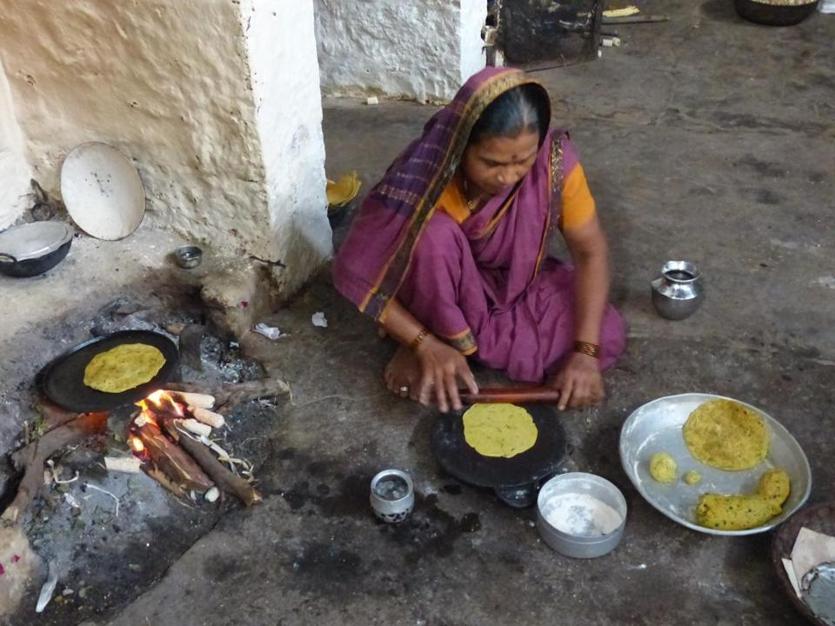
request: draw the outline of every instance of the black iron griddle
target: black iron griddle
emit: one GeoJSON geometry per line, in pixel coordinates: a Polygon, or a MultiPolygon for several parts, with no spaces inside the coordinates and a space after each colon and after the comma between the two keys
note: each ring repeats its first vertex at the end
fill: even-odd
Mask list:
{"type": "Polygon", "coordinates": [[[38,386],[47,398],[56,404],[68,410],[76,412],[87,412],[108,410],[140,400],[168,381],[177,370],[179,355],[177,345],[166,336],[155,332],[138,330],[136,331],[122,331],[88,341],[77,346],[55,359],[41,370],[37,377],[38,386]],[[147,383],[120,393],[105,393],[86,386],[83,381],[85,368],[94,356],[118,346],[133,343],[139,343],[153,346],[161,351],[166,360],[165,364],[153,379],[147,383]]]}
{"type": "Polygon", "coordinates": [[[521,508],[533,505],[540,484],[558,472],[566,454],[567,445],[565,432],[560,423],[557,410],[552,405],[521,405],[530,413],[538,431],[537,441],[531,449],[510,458],[486,457],[478,453],[465,441],[463,429],[463,411],[440,415],[433,427],[431,438],[431,448],[436,458],[445,471],[461,481],[475,486],[493,489],[500,500],[513,507],[521,508]]]}

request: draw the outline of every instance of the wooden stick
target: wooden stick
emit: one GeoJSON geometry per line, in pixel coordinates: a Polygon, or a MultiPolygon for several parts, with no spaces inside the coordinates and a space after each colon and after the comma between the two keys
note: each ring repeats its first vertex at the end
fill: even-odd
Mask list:
{"type": "Polygon", "coordinates": [[[484,403],[514,403],[518,404],[527,403],[556,404],[561,394],[558,390],[548,387],[520,387],[516,388],[481,388],[478,394],[462,393],[460,398],[465,404],[484,403]]]}
{"type": "Polygon", "coordinates": [[[180,444],[197,462],[214,481],[219,488],[236,496],[248,507],[263,501],[259,493],[245,480],[235,475],[224,466],[204,444],[185,435],[181,435],[177,429],[175,421],[165,421],[166,432],[180,444]]]}
{"type": "Polygon", "coordinates": [[[199,408],[212,409],[215,404],[215,397],[209,394],[197,393],[193,393],[184,391],[168,390],[164,390],[172,395],[173,399],[183,404],[199,408]]]}
{"type": "Polygon", "coordinates": [[[225,422],[225,418],[221,415],[207,409],[189,406],[188,410],[197,420],[214,428],[220,428],[224,426],[225,422]]]}
{"type": "Polygon", "coordinates": [[[212,430],[212,426],[194,419],[190,418],[188,419],[181,420],[182,427],[194,434],[207,437],[211,435],[212,430]]]}
{"type": "Polygon", "coordinates": [[[152,464],[169,477],[170,481],[182,487],[187,491],[193,490],[201,493],[206,491],[214,485],[202,469],[186,451],[175,444],[163,434],[159,426],[152,422],[148,422],[137,429],[137,435],[143,444],[152,464]]]}
{"type": "MultiPolygon", "coordinates": [[[[276,398],[290,393],[290,386],[285,382],[276,378],[265,379],[240,383],[224,384],[208,391],[214,396],[216,401],[215,410],[220,411],[225,407],[239,404],[246,401],[267,398],[276,398]]],[[[170,390],[176,391],[195,392],[207,391],[205,384],[195,383],[167,383],[166,387],[170,390]]]]}
{"type": "Polygon", "coordinates": [[[115,457],[106,456],[104,459],[105,468],[109,471],[128,473],[139,473],[141,470],[141,460],[135,456],[115,457]]]}
{"type": "Polygon", "coordinates": [[[14,499],[8,508],[2,513],[2,519],[11,523],[17,523],[43,484],[45,464],[48,458],[61,449],[86,437],[103,431],[107,423],[107,413],[90,413],[80,415],[75,419],[51,430],[34,442],[12,454],[11,459],[16,469],[25,471],[14,499]]]}

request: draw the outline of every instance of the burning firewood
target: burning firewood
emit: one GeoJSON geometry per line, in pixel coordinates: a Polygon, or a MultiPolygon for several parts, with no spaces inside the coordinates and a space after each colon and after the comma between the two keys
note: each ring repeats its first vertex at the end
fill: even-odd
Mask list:
{"type": "Polygon", "coordinates": [[[177,428],[176,421],[167,421],[165,425],[167,433],[178,442],[197,462],[222,490],[232,494],[238,498],[248,507],[263,501],[259,493],[244,479],[234,474],[225,467],[204,444],[180,432],[177,428]]]}
{"type": "Polygon", "coordinates": [[[130,441],[131,448],[142,456],[146,455],[150,464],[160,470],[175,484],[182,487],[186,492],[193,490],[202,493],[211,488],[214,484],[202,469],[188,453],[165,435],[156,423],[148,421],[136,430],[130,441]]]}
{"type": "Polygon", "coordinates": [[[193,407],[205,409],[212,409],[215,404],[215,397],[208,394],[196,393],[181,391],[172,391],[166,391],[171,394],[174,400],[183,404],[193,407]]]}

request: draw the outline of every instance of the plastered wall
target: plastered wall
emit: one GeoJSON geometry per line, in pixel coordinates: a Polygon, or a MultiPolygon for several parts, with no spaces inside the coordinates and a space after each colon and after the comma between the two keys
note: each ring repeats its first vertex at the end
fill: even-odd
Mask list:
{"type": "Polygon", "coordinates": [[[360,95],[377,94],[415,99],[419,101],[444,101],[450,99],[464,80],[484,65],[483,43],[480,32],[486,18],[487,2],[482,0],[367,0],[360,2],[346,2],[342,0],[316,0],[316,27],[323,91],[327,95],[360,95]]]}
{"type": "MultiPolygon", "coordinates": [[[[282,258],[289,266],[282,279],[288,286],[300,284],[330,252],[330,236],[324,199],[324,150],[320,126],[321,114],[311,0],[75,0],[66,3],[53,0],[0,0],[0,58],[4,65],[27,160],[36,179],[50,192],[58,194],[61,160],[74,145],[93,140],[108,142],[123,151],[137,166],[148,196],[148,217],[154,227],[169,228],[227,254],[253,254],[266,258],[282,258]],[[295,249],[308,251],[298,263],[291,262],[295,249]],[[305,234],[291,224],[310,223],[305,234]],[[311,236],[315,241],[299,243],[297,237],[311,236]],[[294,180],[292,186],[281,184],[282,177],[294,180]]],[[[0,113],[3,108],[3,85],[0,81],[0,113]]]]}

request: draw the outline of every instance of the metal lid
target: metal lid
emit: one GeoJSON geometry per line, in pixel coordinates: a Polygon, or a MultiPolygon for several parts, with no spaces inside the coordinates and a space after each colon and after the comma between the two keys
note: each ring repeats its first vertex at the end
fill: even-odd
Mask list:
{"type": "Polygon", "coordinates": [[[40,258],[56,250],[72,238],[72,230],[66,223],[55,221],[41,221],[21,225],[10,228],[0,233],[0,255],[8,255],[19,261],[40,258]]]}

